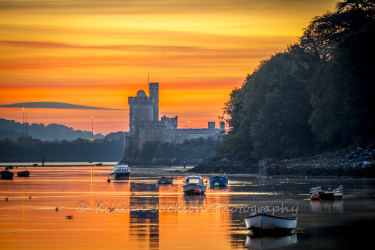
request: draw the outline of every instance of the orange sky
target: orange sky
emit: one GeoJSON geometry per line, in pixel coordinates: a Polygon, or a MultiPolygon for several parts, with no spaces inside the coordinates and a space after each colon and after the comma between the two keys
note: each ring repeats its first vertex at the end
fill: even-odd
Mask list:
{"type": "MultiPolygon", "coordinates": [[[[0,105],[24,102],[62,102],[90,106],[118,109],[128,109],[127,96],[135,96],[138,89],[147,90],[147,74],[151,81],[160,83],[160,116],[179,116],[179,127],[184,128],[190,120],[190,127],[206,127],[208,121],[217,121],[232,89],[241,85],[247,74],[251,73],[260,61],[296,42],[302,34],[302,30],[314,16],[321,15],[328,10],[333,11],[336,0],[193,0],[187,1],[165,0],[108,0],[104,1],[84,0],[51,0],[45,1],[23,0],[0,0],[0,105]]],[[[82,130],[91,130],[91,113],[95,116],[95,133],[107,134],[111,132],[128,130],[128,112],[124,110],[64,110],[28,109],[28,123],[58,123],[82,130]]],[[[22,122],[22,108],[0,108],[0,118],[22,122]]]]}

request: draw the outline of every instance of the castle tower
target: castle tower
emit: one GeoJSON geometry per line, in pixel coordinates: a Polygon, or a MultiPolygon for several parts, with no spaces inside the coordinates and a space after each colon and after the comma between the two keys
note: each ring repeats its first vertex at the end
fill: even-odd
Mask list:
{"type": "Polygon", "coordinates": [[[153,121],[153,113],[155,104],[154,103],[155,100],[148,97],[147,96],[143,90],[139,90],[137,93],[137,97],[129,97],[128,99],[129,107],[130,107],[129,114],[129,122],[130,134],[131,136],[135,135],[139,135],[139,128],[141,125],[143,120],[144,121],[153,121]]]}
{"type": "Polygon", "coordinates": [[[154,82],[156,83],[149,83],[149,86],[150,100],[154,100],[153,115],[153,121],[155,122],[159,121],[159,83],[154,82]]]}

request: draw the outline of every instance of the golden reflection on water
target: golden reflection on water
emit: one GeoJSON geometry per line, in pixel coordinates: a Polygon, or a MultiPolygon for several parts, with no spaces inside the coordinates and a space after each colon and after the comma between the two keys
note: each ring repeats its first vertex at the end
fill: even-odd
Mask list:
{"type": "MultiPolygon", "coordinates": [[[[366,226],[373,228],[375,205],[374,200],[375,180],[355,179],[299,179],[286,181],[284,177],[265,179],[253,177],[230,177],[229,188],[208,188],[204,195],[184,195],[181,187],[185,172],[174,177],[174,185],[156,185],[156,178],[167,173],[164,169],[143,169],[133,168],[130,181],[107,181],[108,175],[112,167],[44,167],[28,168],[31,173],[29,178],[15,176],[13,180],[0,180],[0,249],[173,249],[184,248],[207,249],[229,249],[258,248],[259,243],[276,246],[300,249],[306,246],[316,249],[326,248],[326,242],[349,249],[355,249],[358,239],[365,243],[371,243],[371,235],[363,238],[363,234],[372,230],[361,230],[366,226]],[[292,237],[262,238],[248,236],[243,217],[269,205],[269,212],[279,211],[277,216],[298,216],[297,234],[292,237]],[[325,201],[309,201],[309,188],[316,185],[337,186],[341,184],[345,187],[343,200],[325,201]]],[[[16,173],[20,169],[12,169],[16,173]]]]}
{"type": "Polygon", "coordinates": [[[128,181],[106,183],[110,167],[104,171],[102,166],[98,172],[90,167],[73,167],[51,168],[46,167],[28,169],[31,173],[29,178],[15,177],[13,181],[1,181],[0,210],[0,235],[3,249],[65,249],[69,248],[92,249],[147,249],[204,248],[227,249],[231,248],[231,228],[232,222],[231,213],[212,209],[213,204],[230,204],[228,190],[217,190],[207,191],[211,195],[188,196],[183,194],[181,184],[184,177],[180,176],[175,177],[173,185],[156,185],[156,177],[150,177],[146,180],[141,178],[132,178],[128,181]]]}

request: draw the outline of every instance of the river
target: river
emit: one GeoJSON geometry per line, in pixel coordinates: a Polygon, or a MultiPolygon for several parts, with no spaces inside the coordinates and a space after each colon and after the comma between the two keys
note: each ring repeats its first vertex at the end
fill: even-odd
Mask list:
{"type": "MultiPolygon", "coordinates": [[[[30,177],[19,177],[15,175],[14,180],[0,180],[0,249],[200,249],[356,249],[372,243],[373,231],[375,219],[375,179],[333,178],[301,178],[280,176],[271,178],[258,178],[254,176],[229,175],[229,188],[223,189],[208,189],[204,196],[184,195],[181,185],[186,176],[181,167],[163,168],[131,168],[131,177],[129,181],[106,181],[112,166],[74,166],[72,167],[29,167],[30,177]],[[268,207],[269,213],[287,217],[298,217],[297,232],[292,235],[277,237],[268,236],[260,237],[251,236],[245,226],[244,217],[264,207],[268,207]],[[334,188],[343,185],[344,195],[342,200],[326,201],[310,201],[308,188],[319,185],[324,189],[329,187],[334,188]],[[156,177],[173,173],[174,179],[173,185],[156,185],[156,177]]],[[[15,173],[25,169],[19,168],[11,170],[15,173]]],[[[209,176],[203,174],[204,180],[209,176]]]]}

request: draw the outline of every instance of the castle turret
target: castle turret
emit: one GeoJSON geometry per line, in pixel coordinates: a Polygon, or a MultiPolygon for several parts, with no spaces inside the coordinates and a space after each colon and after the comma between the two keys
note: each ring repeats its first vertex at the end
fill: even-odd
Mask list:
{"type": "Polygon", "coordinates": [[[157,82],[153,83],[149,83],[149,87],[150,99],[153,100],[154,100],[153,115],[153,121],[156,122],[159,120],[159,83],[155,83],[157,82]]]}

